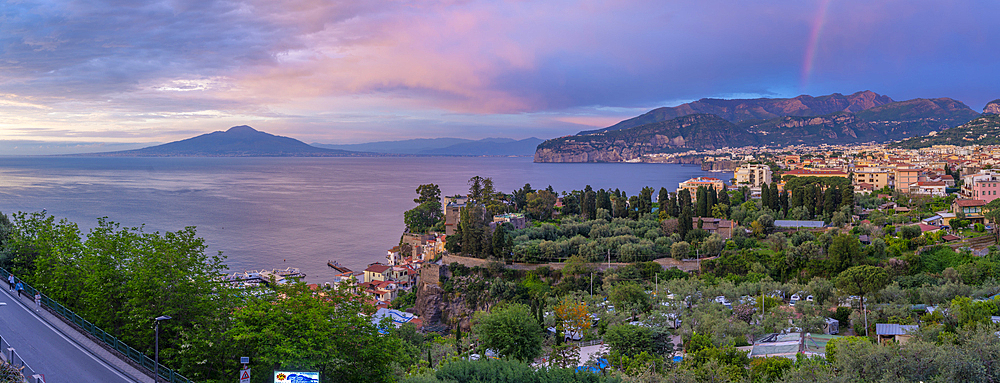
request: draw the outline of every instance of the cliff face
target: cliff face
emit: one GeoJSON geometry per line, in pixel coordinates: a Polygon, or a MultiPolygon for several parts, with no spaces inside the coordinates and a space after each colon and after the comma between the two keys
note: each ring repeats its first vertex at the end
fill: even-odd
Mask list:
{"type": "Polygon", "coordinates": [[[756,142],[756,138],[745,130],[715,115],[698,114],[686,116],[667,121],[654,123],[619,131],[611,131],[587,135],[565,137],[547,141],[538,146],[535,156],[535,162],[622,162],[636,159],[645,154],[696,149],[715,149],[734,146],[744,146],[748,143],[756,142]]]}
{"type": "Polygon", "coordinates": [[[693,114],[713,114],[733,123],[749,120],[768,120],[788,116],[815,116],[841,112],[857,112],[894,102],[891,98],[869,91],[864,91],[845,96],[838,93],[817,97],[805,95],[786,99],[742,99],[728,100],[707,98],[673,107],[658,108],[637,117],[626,120],[607,128],[580,132],[579,134],[590,134],[606,131],[622,130],[651,123],[659,122],[693,114]]]}
{"type": "Polygon", "coordinates": [[[1000,114],[1000,99],[992,101],[986,105],[984,109],[983,114],[1000,114]]]}

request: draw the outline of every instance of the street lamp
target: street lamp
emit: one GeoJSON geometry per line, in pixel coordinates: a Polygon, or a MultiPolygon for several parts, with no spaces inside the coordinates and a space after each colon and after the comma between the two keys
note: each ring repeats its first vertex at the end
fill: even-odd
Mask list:
{"type": "Polygon", "coordinates": [[[154,318],[155,322],[155,339],[154,362],[154,382],[159,382],[158,369],[159,364],[158,362],[158,358],[159,346],[158,348],[159,340],[159,333],[160,321],[172,319],[170,316],[165,315],[154,318]]]}

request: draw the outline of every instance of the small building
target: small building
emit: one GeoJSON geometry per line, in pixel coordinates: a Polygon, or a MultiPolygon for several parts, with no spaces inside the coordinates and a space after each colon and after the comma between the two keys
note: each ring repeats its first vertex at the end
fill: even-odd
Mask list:
{"type": "Polygon", "coordinates": [[[885,343],[889,341],[895,341],[902,344],[907,342],[907,341],[914,336],[912,334],[918,331],[919,327],[918,325],[906,325],[892,324],[876,323],[876,332],[879,343],[885,343]]]}
{"type": "Polygon", "coordinates": [[[831,318],[825,318],[825,323],[823,329],[825,334],[830,335],[835,335],[839,333],[839,320],[831,318]]]}
{"type": "Polygon", "coordinates": [[[932,181],[921,181],[910,184],[908,190],[910,194],[925,195],[940,197],[944,197],[946,194],[946,186],[945,182],[941,181],[936,182],[932,181]]]}
{"type": "Polygon", "coordinates": [[[962,238],[954,235],[948,234],[941,237],[941,240],[947,243],[948,242],[952,242],[960,240],[962,238]]]}
{"type": "Polygon", "coordinates": [[[918,226],[920,229],[922,234],[925,233],[933,233],[938,231],[942,228],[941,227],[919,223],[918,226]]]}
{"type": "Polygon", "coordinates": [[[513,230],[518,230],[527,227],[528,221],[524,214],[520,213],[507,213],[500,215],[495,215],[490,225],[491,230],[495,230],[497,225],[501,225],[508,222],[513,230]]]}
{"type": "Polygon", "coordinates": [[[963,213],[968,220],[973,223],[985,223],[984,210],[986,204],[986,200],[974,199],[958,199],[953,202],[952,207],[954,213],[963,213]]]}
{"type": "Polygon", "coordinates": [[[794,220],[775,220],[774,223],[775,227],[780,228],[803,228],[814,229],[823,228],[825,225],[823,221],[816,221],[794,220]]]}
{"type": "Polygon", "coordinates": [[[940,226],[944,226],[949,225],[950,220],[956,217],[954,213],[941,212],[937,212],[934,216],[924,219],[921,222],[928,225],[940,226]]]}
{"type": "Polygon", "coordinates": [[[702,229],[707,231],[712,234],[718,234],[721,238],[726,239],[732,238],[733,228],[734,226],[733,221],[711,217],[693,217],[693,228],[699,228],[699,220],[702,229]]]}
{"type": "Polygon", "coordinates": [[[445,197],[443,207],[445,215],[445,235],[452,235],[456,232],[460,219],[461,209],[467,205],[468,198],[464,196],[457,196],[445,197]]]}
{"type": "Polygon", "coordinates": [[[392,270],[392,266],[385,265],[380,263],[374,263],[364,270],[364,282],[385,281],[390,279],[390,274],[392,270]]]}

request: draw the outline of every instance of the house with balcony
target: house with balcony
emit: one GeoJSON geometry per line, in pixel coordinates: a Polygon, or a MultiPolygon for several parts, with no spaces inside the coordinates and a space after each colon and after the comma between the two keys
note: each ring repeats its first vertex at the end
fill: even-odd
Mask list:
{"type": "Polygon", "coordinates": [[[956,199],[952,205],[952,210],[956,215],[960,212],[963,213],[968,220],[973,223],[985,223],[985,218],[983,214],[986,201],[977,199],[956,199]]]}
{"type": "Polygon", "coordinates": [[[944,197],[946,194],[946,183],[943,181],[921,181],[910,184],[908,190],[909,194],[926,195],[937,197],[944,197]]]}

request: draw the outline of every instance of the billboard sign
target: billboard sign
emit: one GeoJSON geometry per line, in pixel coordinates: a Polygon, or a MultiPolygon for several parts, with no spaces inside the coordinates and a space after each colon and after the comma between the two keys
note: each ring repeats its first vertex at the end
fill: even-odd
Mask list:
{"type": "Polygon", "coordinates": [[[275,371],[273,383],[318,383],[320,380],[319,372],[303,372],[281,371],[275,371]]]}

